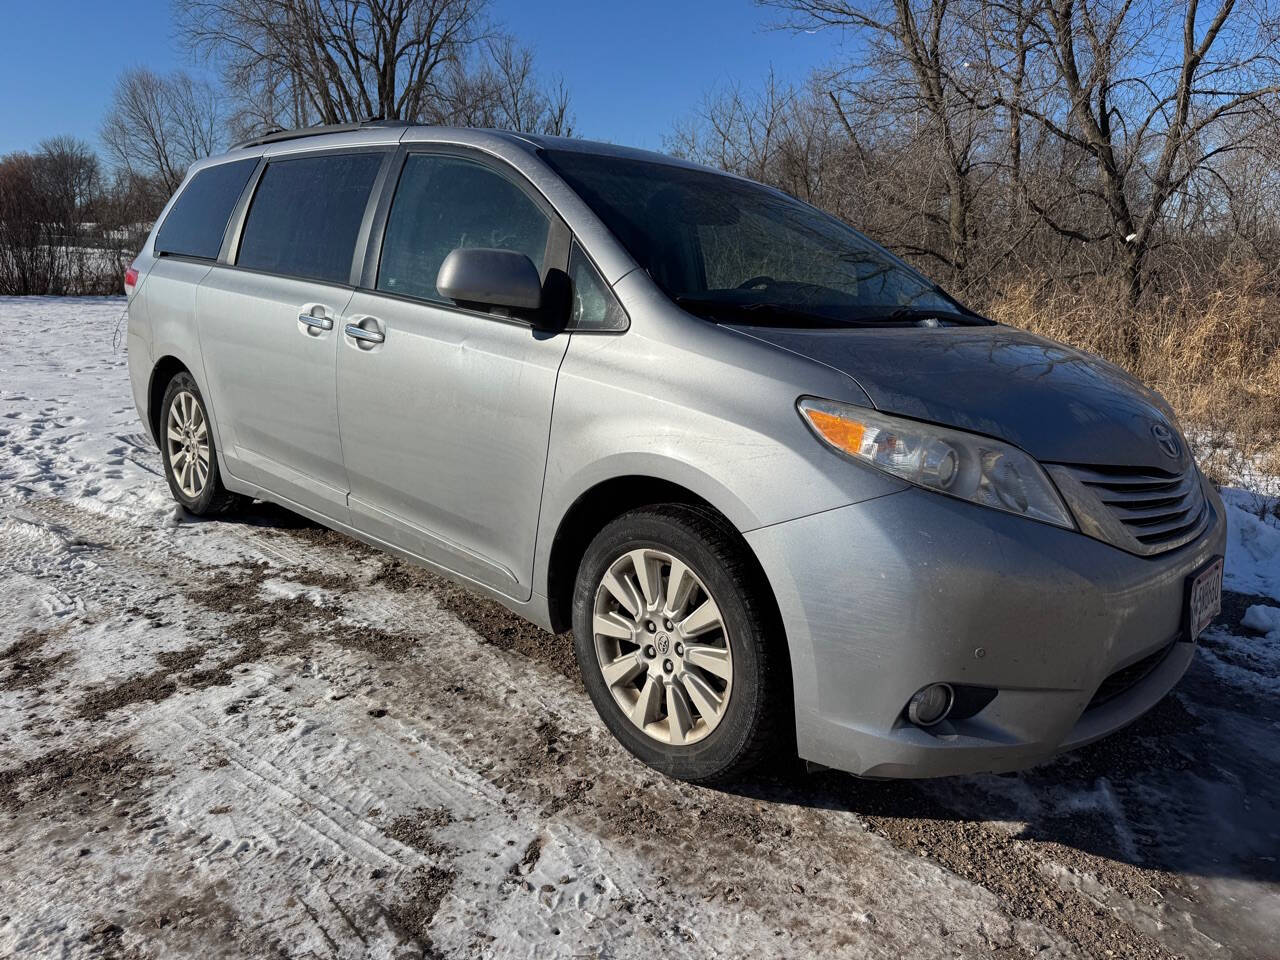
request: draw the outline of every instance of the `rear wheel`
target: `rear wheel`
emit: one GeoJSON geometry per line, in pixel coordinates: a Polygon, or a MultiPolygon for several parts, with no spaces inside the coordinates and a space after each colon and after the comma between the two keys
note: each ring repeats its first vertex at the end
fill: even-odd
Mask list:
{"type": "Polygon", "coordinates": [[[615,519],[592,541],[581,564],[573,604],[576,654],[589,695],[612,733],[640,760],[673,777],[702,783],[736,778],[753,768],[776,745],[785,692],[786,665],[776,662],[784,654],[761,577],[732,530],[712,512],[684,505],[644,507],[615,519]]]}
{"type": "Polygon", "coordinates": [[[223,514],[242,505],[246,498],[225,489],[221,483],[212,428],[199,388],[189,373],[183,371],[175,375],[169,382],[162,401],[159,425],[159,439],[163,464],[172,495],[188,511],[198,516],[211,516],[223,514]]]}

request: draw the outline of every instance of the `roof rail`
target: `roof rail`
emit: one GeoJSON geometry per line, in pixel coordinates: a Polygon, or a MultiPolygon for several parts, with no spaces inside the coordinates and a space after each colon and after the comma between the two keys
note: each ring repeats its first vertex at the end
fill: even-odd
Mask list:
{"type": "Polygon", "coordinates": [[[233,145],[232,150],[240,149],[282,141],[328,134],[349,132],[376,127],[408,127],[411,121],[370,118],[358,122],[312,126],[288,130],[277,128],[270,130],[265,134],[242,141],[233,145]]]}

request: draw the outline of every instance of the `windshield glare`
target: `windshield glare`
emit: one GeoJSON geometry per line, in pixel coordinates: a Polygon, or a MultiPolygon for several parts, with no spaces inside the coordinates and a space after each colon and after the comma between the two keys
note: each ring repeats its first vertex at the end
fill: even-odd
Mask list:
{"type": "Polygon", "coordinates": [[[957,319],[964,310],[928,280],[843,223],[781,193],[745,180],[670,164],[568,151],[545,151],[545,158],[594,210],[640,264],[668,295],[695,313],[736,322],[776,323],[854,323],[903,318],[904,313],[933,312],[957,319]]]}

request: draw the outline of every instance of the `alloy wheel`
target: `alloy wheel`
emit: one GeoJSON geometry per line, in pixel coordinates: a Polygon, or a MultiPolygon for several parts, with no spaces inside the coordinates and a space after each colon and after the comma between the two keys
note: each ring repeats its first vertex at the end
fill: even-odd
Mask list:
{"type": "Polygon", "coordinates": [[[169,408],[166,426],[166,441],[169,460],[176,481],[183,494],[194,500],[200,496],[208,480],[210,465],[210,451],[207,422],[200,403],[191,391],[183,390],[174,395],[169,408]]]}
{"type": "Polygon", "coordinates": [[[712,732],[724,716],[732,688],[732,643],[718,606],[700,577],[681,559],[660,549],[643,548],[628,551],[611,562],[595,592],[592,629],[599,668],[614,700],[630,722],[654,740],[676,746],[698,742],[712,732]]]}

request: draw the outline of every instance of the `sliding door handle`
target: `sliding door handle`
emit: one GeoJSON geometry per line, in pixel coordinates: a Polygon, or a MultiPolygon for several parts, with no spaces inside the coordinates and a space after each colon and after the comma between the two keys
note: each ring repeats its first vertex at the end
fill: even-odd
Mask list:
{"type": "Polygon", "coordinates": [[[329,308],[322,303],[311,302],[302,304],[298,309],[297,320],[303,333],[312,337],[318,337],[322,334],[334,328],[335,320],[329,308]]]}
{"type": "Polygon", "coordinates": [[[333,318],[328,316],[316,316],[306,312],[298,314],[298,320],[305,326],[313,330],[322,331],[328,331],[333,329],[334,325],[333,318]]]}

